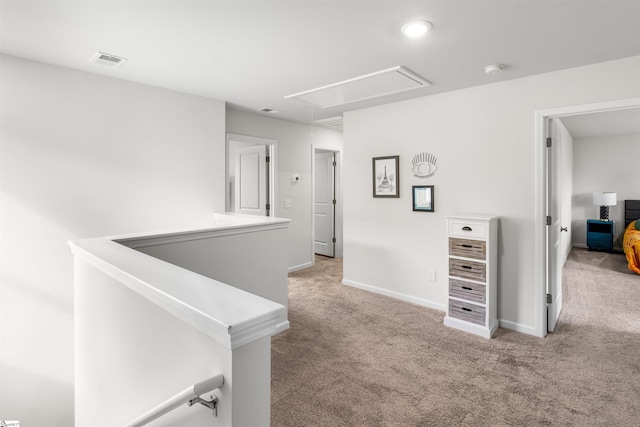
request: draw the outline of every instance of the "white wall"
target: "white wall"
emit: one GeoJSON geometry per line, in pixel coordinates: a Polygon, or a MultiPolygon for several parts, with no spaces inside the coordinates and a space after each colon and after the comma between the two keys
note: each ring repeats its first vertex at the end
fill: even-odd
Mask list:
{"type": "Polygon", "coordinates": [[[576,139],[574,145],[573,170],[573,179],[574,183],[572,216],[573,244],[580,247],[586,247],[586,219],[599,219],[599,207],[593,204],[593,191],[611,191],[616,192],[618,202],[616,206],[611,206],[609,216],[615,223],[615,231],[614,248],[620,249],[622,237],[624,230],[624,199],[640,199],[640,177],[638,163],[638,154],[640,150],[640,134],[632,134],[576,139]]]}
{"type": "Polygon", "coordinates": [[[345,177],[344,182],[344,282],[404,298],[444,310],[447,292],[445,214],[470,212],[500,215],[501,219],[499,230],[499,317],[503,326],[534,334],[540,314],[536,312],[536,301],[542,297],[534,294],[535,165],[535,111],[639,96],[640,56],[626,59],[465,89],[346,113],[344,128],[345,177]],[[381,199],[372,197],[371,157],[400,155],[400,199],[381,199]],[[435,213],[411,212],[411,185],[435,184],[435,213]],[[429,152],[437,158],[438,172],[429,179],[414,178],[411,172],[411,157],[422,152],[429,152]],[[427,269],[437,270],[437,282],[430,282],[425,278],[427,269]]]}
{"type": "Polygon", "coordinates": [[[0,419],[21,420],[24,426],[73,426],[73,264],[67,241],[71,239],[187,226],[224,209],[225,106],[222,102],[1,55],[1,81],[1,256],[2,262],[0,419]]]}
{"type": "Polygon", "coordinates": [[[343,145],[342,133],[330,129],[291,122],[228,108],[226,116],[227,132],[237,134],[278,140],[278,160],[277,217],[293,219],[289,229],[288,265],[290,271],[311,266],[313,261],[312,222],[313,217],[312,196],[312,158],[313,148],[322,148],[340,151],[343,145]],[[298,174],[301,178],[299,183],[291,183],[292,174],[298,174]],[[284,208],[284,199],[292,199],[292,208],[284,208]]]}

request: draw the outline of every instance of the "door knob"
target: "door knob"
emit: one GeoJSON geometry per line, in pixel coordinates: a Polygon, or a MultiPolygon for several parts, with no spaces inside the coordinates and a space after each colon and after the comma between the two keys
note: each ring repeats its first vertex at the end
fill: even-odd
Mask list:
{"type": "Polygon", "coordinates": [[[561,227],[561,233],[562,231],[567,232],[568,230],[568,228],[566,227],[561,227]]]}

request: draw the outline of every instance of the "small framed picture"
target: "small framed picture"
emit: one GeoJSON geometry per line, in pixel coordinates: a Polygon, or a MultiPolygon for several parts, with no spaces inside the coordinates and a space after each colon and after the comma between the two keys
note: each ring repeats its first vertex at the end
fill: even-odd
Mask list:
{"type": "Polygon", "coordinates": [[[412,186],[413,194],[413,211],[424,212],[434,212],[434,186],[412,186]]]}
{"type": "Polygon", "coordinates": [[[399,156],[388,156],[386,157],[381,157],[373,158],[373,197],[388,198],[399,198],[399,156]]]}

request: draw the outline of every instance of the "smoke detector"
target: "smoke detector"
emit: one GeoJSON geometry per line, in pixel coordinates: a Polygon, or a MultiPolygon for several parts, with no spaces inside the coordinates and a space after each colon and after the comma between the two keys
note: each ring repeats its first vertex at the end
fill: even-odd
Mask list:
{"type": "Polygon", "coordinates": [[[505,65],[501,64],[491,64],[484,67],[484,70],[486,74],[494,74],[499,72],[503,70],[505,65]]]}
{"type": "Polygon", "coordinates": [[[125,58],[110,54],[102,52],[96,52],[96,54],[91,58],[89,62],[94,63],[112,68],[118,68],[122,66],[128,60],[125,58]]]}

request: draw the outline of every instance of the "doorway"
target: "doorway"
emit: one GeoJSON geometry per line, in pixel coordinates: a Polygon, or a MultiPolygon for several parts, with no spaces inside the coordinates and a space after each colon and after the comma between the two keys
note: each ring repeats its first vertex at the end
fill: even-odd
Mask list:
{"type": "Polygon", "coordinates": [[[315,260],[315,254],[330,257],[342,257],[342,213],[340,151],[315,147],[312,152],[313,156],[312,164],[313,168],[313,219],[312,223],[313,243],[313,255],[315,260]]]}
{"type": "Polygon", "coordinates": [[[535,111],[535,150],[536,178],[535,201],[536,212],[535,217],[535,281],[538,297],[536,301],[536,335],[543,337],[553,330],[561,310],[563,245],[559,244],[562,234],[562,228],[567,226],[561,220],[563,202],[560,189],[562,185],[558,166],[561,161],[562,137],[558,138],[558,126],[552,120],[575,115],[619,110],[640,107],[640,97],[621,100],[535,111]],[[559,143],[553,148],[554,135],[559,143]],[[551,146],[548,147],[547,138],[551,138],[551,146]]]}
{"type": "Polygon", "coordinates": [[[277,141],[265,138],[234,134],[227,134],[226,141],[226,188],[225,207],[226,211],[241,214],[263,216],[276,216],[276,206],[275,202],[276,198],[277,158],[276,153],[277,141]]]}
{"type": "Polygon", "coordinates": [[[335,245],[336,241],[335,232],[335,211],[336,207],[335,182],[335,174],[336,164],[334,152],[321,150],[316,150],[314,164],[314,253],[333,258],[335,255],[335,245]]]}

